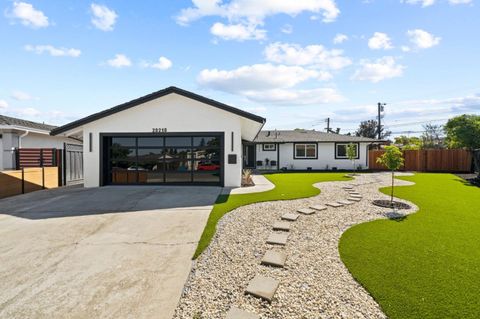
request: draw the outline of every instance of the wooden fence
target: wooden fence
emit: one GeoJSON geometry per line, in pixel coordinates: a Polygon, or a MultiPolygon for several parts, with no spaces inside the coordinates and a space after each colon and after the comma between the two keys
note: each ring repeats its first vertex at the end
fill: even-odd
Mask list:
{"type": "Polygon", "coordinates": [[[6,171],[0,171],[0,198],[31,192],[43,189],[55,188],[59,186],[59,167],[38,167],[36,168],[24,168],[20,170],[6,171]]]}
{"type": "MultiPolygon", "coordinates": [[[[472,168],[472,157],[469,151],[461,149],[430,149],[426,150],[411,150],[403,151],[405,162],[401,170],[408,171],[439,172],[470,172],[472,168]]],[[[384,166],[377,163],[375,160],[385,152],[382,150],[369,150],[369,168],[373,170],[385,170],[384,166]]]]}

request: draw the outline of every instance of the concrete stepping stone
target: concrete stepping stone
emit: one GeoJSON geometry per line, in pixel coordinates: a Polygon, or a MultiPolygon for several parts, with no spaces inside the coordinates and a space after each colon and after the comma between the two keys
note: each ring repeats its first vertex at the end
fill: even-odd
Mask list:
{"type": "Polygon", "coordinates": [[[326,203],[325,205],[330,206],[336,208],[341,207],[344,205],[337,202],[328,202],[330,203],[326,203]]]}
{"type": "Polygon", "coordinates": [[[338,200],[337,202],[343,205],[350,205],[354,203],[353,201],[345,200],[338,200]]]}
{"type": "Polygon", "coordinates": [[[348,198],[347,199],[347,200],[357,202],[361,201],[362,198],[354,197],[350,197],[348,198]]]}
{"type": "Polygon", "coordinates": [[[362,198],[363,196],[359,194],[351,194],[348,196],[352,197],[357,198],[362,198]]]}
{"type": "Polygon", "coordinates": [[[267,277],[260,275],[256,275],[250,282],[247,287],[245,293],[253,296],[259,298],[263,299],[269,302],[271,302],[276,291],[279,285],[279,281],[272,278],[267,277]]]}
{"type": "Polygon", "coordinates": [[[261,264],[264,265],[278,267],[284,267],[286,260],[287,257],[285,253],[278,251],[270,250],[266,252],[261,261],[261,264]]]}
{"type": "Polygon", "coordinates": [[[280,217],[282,218],[280,219],[290,221],[295,221],[297,220],[299,216],[298,214],[290,213],[286,213],[280,217]]]}
{"type": "Polygon", "coordinates": [[[274,231],[275,230],[286,231],[290,231],[291,228],[290,227],[291,223],[283,221],[278,221],[274,223],[272,227],[274,231]]]}
{"type": "Polygon", "coordinates": [[[323,205],[314,205],[310,206],[310,208],[318,211],[322,211],[327,209],[327,207],[323,205]]]}
{"type": "Polygon", "coordinates": [[[356,191],[350,191],[347,193],[352,194],[356,194],[360,195],[361,194],[356,191]]]}
{"type": "Polygon", "coordinates": [[[306,208],[300,208],[302,209],[298,209],[297,212],[305,215],[310,215],[315,214],[315,210],[314,209],[306,208]]]}
{"type": "Polygon", "coordinates": [[[288,237],[288,234],[282,233],[271,233],[267,239],[267,244],[280,245],[284,246],[285,245],[286,245],[288,237]]]}
{"type": "Polygon", "coordinates": [[[258,315],[247,312],[239,309],[235,307],[232,307],[228,312],[226,316],[226,319],[259,319],[260,317],[258,315]]]}
{"type": "Polygon", "coordinates": [[[342,189],[348,190],[352,190],[355,188],[351,186],[345,186],[341,188],[344,188],[342,189]]]}

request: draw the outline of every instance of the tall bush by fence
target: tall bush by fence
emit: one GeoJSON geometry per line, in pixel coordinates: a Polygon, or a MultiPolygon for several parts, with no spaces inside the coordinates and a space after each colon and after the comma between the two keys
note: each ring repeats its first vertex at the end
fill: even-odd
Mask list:
{"type": "Polygon", "coordinates": [[[0,198],[22,194],[44,189],[55,188],[59,186],[59,171],[58,167],[38,167],[34,168],[24,168],[20,170],[4,171],[0,171],[0,198]]]}
{"type": "MultiPolygon", "coordinates": [[[[461,149],[429,149],[425,150],[409,150],[403,151],[405,162],[401,170],[408,171],[439,172],[470,172],[472,167],[472,157],[469,151],[461,149]]],[[[375,160],[385,152],[382,150],[369,150],[369,168],[373,170],[385,170],[385,168],[375,160]]]]}

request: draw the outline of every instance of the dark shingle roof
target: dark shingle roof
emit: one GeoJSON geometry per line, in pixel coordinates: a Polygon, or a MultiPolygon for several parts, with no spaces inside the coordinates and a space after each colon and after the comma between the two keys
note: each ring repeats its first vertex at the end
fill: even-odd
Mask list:
{"type": "Polygon", "coordinates": [[[298,142],[382,142],[376,139],[361,137],[339,134],[322,132],[311,130],[265,130],[260,132],[254,142],[259,143],[275,143],[298,142]]]}
{"type": "Polygon", "coordinates": [[[53,130],[57,126],[54,126],[42,123],[35,122],[17,118],[10,117],[2,115],[0,115],[0,125],[7,125],[16,126],[34,129],[49,131],[53,130]]]}

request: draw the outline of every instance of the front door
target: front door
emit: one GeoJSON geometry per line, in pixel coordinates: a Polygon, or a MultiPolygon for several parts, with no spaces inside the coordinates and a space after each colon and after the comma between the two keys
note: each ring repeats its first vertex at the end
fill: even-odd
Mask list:
{"type": "Polygon", "coordinates": [[[244,166],[246,168],[255,168],[255,145],[253,144],[247,144],[249,145],[244,145],[244,154],[243,152],[244,166]]]}

